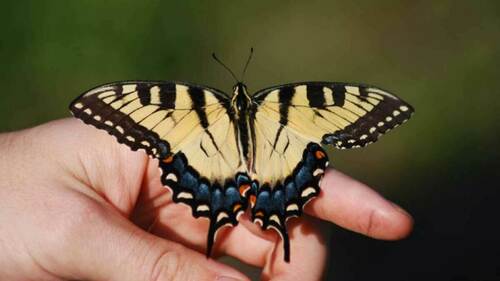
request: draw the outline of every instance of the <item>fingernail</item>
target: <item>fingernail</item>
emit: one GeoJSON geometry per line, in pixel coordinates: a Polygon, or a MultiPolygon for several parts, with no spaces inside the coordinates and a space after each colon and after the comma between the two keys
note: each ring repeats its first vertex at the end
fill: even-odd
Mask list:
{"type": "Polygon", "coordinates": [[[395,203],[393,202],[391,202],[392,206],[396,209],[395,210],[408,217],[411,217],[411,215],[405,210],[401,207],[395,203]]]}
{"type": "Polygon", "coordinates": [[[237,279],[233,277],[225,276],[218,276],[216,279],[216,281],[242,281],[239,279],[237,279]]]}

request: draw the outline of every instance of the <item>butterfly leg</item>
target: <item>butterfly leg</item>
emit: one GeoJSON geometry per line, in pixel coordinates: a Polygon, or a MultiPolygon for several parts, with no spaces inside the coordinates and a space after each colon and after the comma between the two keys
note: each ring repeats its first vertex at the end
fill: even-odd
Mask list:
{"type": "Polygon", "coordinates": [[[253,189],[249,199],[252,206],[252,218],[254,222],[260,224],[263,230],[272,228],[277,231],[283,240],[284,252],[284,261],[290,262],[290,245],[289,238],[286,226],[286,221],[292,217],[297,217],[301,215],[304,207],[310,200],[318,195],[320,190],[320,182],[325,170],[328,165],[328,158],[324,150],[317,143],[310,143],[304,151],[302,160],[297,165],[292,175],[288,176],[283,184],[279,183],[271,188],[267,183],[258,189],[253,189]]]}
{"type": "Polygon", "coordinates": [[[195,218],[202,217],[208,218],[210,222],[208,233],[206,256],[210,257],[217,233],[220,228],[224,226],[234,226],[238,224],[238,217],[247,209],[247,201],[246,196],[251,184],[250,178],[245,174],[237,174],[235,179],[228,179],[223,187],[216,183],[210,183],[206,178],[200,178],[198,172],[188,165],[186,158],[181,152],[166,158],[160,162],[160,168],[162,172],[161,180],[163,185],[170,187],[173,193],[173,201],[177,203],[181,202],[190,206],[192,210],[192,214],[195,218]]]}

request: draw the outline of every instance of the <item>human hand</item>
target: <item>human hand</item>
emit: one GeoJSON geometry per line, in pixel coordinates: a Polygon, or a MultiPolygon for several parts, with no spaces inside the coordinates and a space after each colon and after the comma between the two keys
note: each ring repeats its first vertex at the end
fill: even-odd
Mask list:
{"type": "MultiPolygon", "coordinates": [[[[171,196],[160,183],[158,163],[139,152],[132,152],[105,133],[85,125],[75,119],[66,119],[45,124],[28,130],[0,135],[0,253],[0,280],[63,280],[67,279],[108,280],[249,280],[243,274],[213,259],[206,259],[203,254],[208,226],[208,221],[193,218],[187,205],[173,203],[171,196]],[[234,279],[220,279],[223,275],[234,279]]],[[[284,263],[280,238],[273,232],[263,231],[243,216],[238,227],[221,229],[214,251],[215,255],[230,255],[246,263],[263,268],[263,280],[317,280],[321,278],[326,259],[324,239],[318,229],[319,218],[378,239],[398,239],[408,234],[412,225],[411,216],[362,184],[334,170],[328,170],[324,176],[321,195],[309,204],[305,210],[310,217],[289,221],[292,259],[290,263],[284,263]]]]}

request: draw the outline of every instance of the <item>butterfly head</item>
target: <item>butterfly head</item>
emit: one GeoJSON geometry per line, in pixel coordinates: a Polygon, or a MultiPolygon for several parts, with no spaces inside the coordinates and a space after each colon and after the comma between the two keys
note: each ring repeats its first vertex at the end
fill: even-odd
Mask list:
{"type": "Polygon", "coordinates": [[[246,85],[241,82],[238,82],[233,88],[232,106],[236,113],[247,110],[250,104],[251,100],[250,96],[248,94],[246,85]]]}
{"type": "Polygon", "coordinates": [[[236,114],[240,115],[240,112],[245,113],[251,103],[251,99],[248,94],[246,85],[242,82],[249,64],[251,60],[253,53],[253,48],[251,48],[249,56],[244,67],[241,75],[242,79],[238,79],[237,77],[231,69],[225,65],[222,61],[218,59],[214,52],[212,55],[213,59],[217,62],[228,71],[237,83],[233,88],[233,97],[231,103],[233,109],[236,114]]]}

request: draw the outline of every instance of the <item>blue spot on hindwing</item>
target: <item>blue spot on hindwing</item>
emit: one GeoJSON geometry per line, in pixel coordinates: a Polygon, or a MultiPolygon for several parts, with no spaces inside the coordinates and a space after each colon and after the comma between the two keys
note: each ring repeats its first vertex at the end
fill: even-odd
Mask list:
{"type": "Polygon", "coordinates": [[[231,210],[234,204],[241,201],[241,198],[238,189],[234,186],[227,186],[225,192],[225,205],[224,205],[226,209],[231,210]]]}
{"type": "Polygon", "coordinates": [[[186,156],[181,156],[176,155],[174,158],[173,163],[171,164],[173,169],[175,170],[180,174],[182,174],[183,173],[186,166],[185,157],[186,156]]]}
{"type": "Polygon", "coordinates": [[[195,188],[194,192],[195,198],[196,201],[205,203],[209,203],[210,197],[210,188],[206,183],[202,182],[195,188]]]}
{"type": "Polygon", "coordinates": [[[186,172],[182,174],[181,179],[179,183],[179,185],[184,187],[190,191],[193,192],[195,192],[199,185],[198,182],[197,178],[189,171],[186,171],[186,172]]]}
{"type": "Polygon", "coordinates": [[[280,219],[284,216],[285,210],[285,195],[283,191],[281,185],[280,188],[275,189],[277,190],[273,190],[273,193],[271,202],[272,206],[271,208],[272,212],[273,212],[280,215],[280,219]]]}
{"type": "Polygon", "coordinates": [[[256,210],[262,210],[268,213],[271,206],[272,201],[271,203],[270,191],[266,188],[265,190],[263,189],[261,189],[257,196],[256,204],[254,208],[256,210]]]}
{"type": "Polygon", "coordinates": [[[211,211],[214,216],[218,211],[224,207],[224,194],[218,185],[214,185],[214,187],[212,191],[211,202],[211,211]]]}
{"type": "Polygon", "coordinates": [[[302,188],[306,186],[307,184],[313,180],[312,171],[304,166],[300,168],[295,176],[295,185],[300,188],[302,188]]]}
{"type": "Polygon", "coordinates": [[[299,194],[299,193],[294,182],[290,180],[285,186],[285,199],[287,202],[296,201],[298,200],[299,194]]]}

